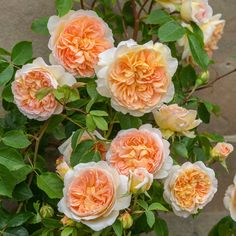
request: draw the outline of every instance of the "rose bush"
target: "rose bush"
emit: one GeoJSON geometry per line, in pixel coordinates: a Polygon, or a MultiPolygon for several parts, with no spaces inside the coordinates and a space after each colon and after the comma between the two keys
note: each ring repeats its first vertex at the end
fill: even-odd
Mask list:
{"type": "MultiPolygon", "coordinates": [[[[71,236],[139,235],[153,231],[158,235],[168,236],[168,226],[163,218],[165,213],[172,212],[178,216],[185,217],[198,214],[213,198],[219,187],[212,164],[217,163],[227,170],[227,159],[233,148],[221,135],[197,130],[201,123],[209,123],[211,115],[219,115],[220,108],[216,105],[204,100],[196,95],[195,91],[207,88],[224,76],[210,80],[209,66],[214,52],[222,35],[225,23],[220,14],[213,15],[213,11],[207,0],[187,0],[107,1],[101,0],[91,1],[56,0],[57,15],[36,19],[32,24],[33,31],[47,35],[49,40],[48,46],[51,51],[49,58],[50,65],[46,64],[42,58],[33,59],[32,44],[27,41],[17,43],[10,52],[0,47],[0,84],[3,88],[2,95],[2,103],[5,113],[0,122],[0,235],[43,236],[71,236]]],[[[221,220],[210,232],[210,236],[222,235],[222,227],[225,235],[235,234],[236,209],[235,208],[236,184],[234,179],[234,184],[229,186],[224,197],[224,204],[230,215],[221,220]]]]}

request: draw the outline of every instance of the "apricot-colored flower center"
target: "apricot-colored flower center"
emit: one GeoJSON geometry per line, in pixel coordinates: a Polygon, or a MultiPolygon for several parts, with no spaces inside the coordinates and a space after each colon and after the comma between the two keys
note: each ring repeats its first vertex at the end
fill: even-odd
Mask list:
{"type": "Polygon", "coordinates": [[[178,176],[173,187],[172,191],[178,204],[183,208],[188,208],[197,207],[197,206],[205,201],[207,196],[210,191],[211,185],[211,181],[208,175],[204,172],[198,169],[192,169],[185,171],[178,176]]]}
{"type": "Polygon", "coordinates": [[[119,136],[115,139],[113,141],[110,148],[110,165],[116,168],[119,173],[128,176],[130,170],[133,171],[140,167],[146,168],[150,172],[148,173],[153,173],[160,168],[163,162],[163,158],[162,151],[159,146],[156,140],[151,134],[146,131],[136,130],[138,131],[132,131],[123,135],[119,136]]]}
{"type": "Polygon", "coordinates": [[[109,74],[109,85],[113,96],[117,103],[131,110],[142,109],[146,109],[154,106],[159,103],[162,98],[167,92],[168,87],[170,83],[169,79],[164,68],[164,64],[160,62],[160,54],[156,51],[152,49],[138,49],[121,56],[115,61],[111,67],[109,74]]]}
{"type": "Polygon", "coordinates": [[[57,56],[62,64],[64,65],[67,70],[76,75],[87,76],[94,76],[94,68],[97,63],[98,59],[98,54],[112,47],[112,43],[104,36],[106,36],[105,27],[99,20],[94,17],[88,16],[81,16],[66,25],[64,30],[61,34],[57,42],[56,49],[57,56]]]}
{"type": "Polygon", "coordinates": [[[85,170],[74,179],[70,185],[68,194],[69,204],[70,209],[77,215],[80,217],[92,216],[96,215],[97,216],[103,214],[110,209],[114,202],[114,198],[115,192],[113,182],[111,176],[104,170],[96,168],[90,168],[85,170]]]}
{"type": "Polygon", "coordinates": [[[52,94],[49,94],[42,99],[40,100],[36,98],[36,95],[39,90],[43,88],[48,88],[53,87],[51,80],[51,76],[48,72],[41,70],[34,70],[29,72],[25,75],[21,77],[16,79],[14,83],[14,93],[15,99],[19,106],[23,109],[31,113],[37,114],[48,113],[53,112],[55,109],[57,105],[55,98],[52,94]]]}

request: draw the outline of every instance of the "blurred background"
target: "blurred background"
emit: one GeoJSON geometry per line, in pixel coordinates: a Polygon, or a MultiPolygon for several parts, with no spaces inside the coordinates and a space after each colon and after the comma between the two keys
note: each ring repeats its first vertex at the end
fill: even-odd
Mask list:
{"type": "MultiPolygon", "coordinates": [[[[32,20],[44,16],[49,16],[55,14],[54,0],[0,0],[0,46],[10,50],[17,42],[25,40],[33,42],[34,54],[35,57],[41,56],[48,62],[49,51],[47,46],[48,42],[48,37],[38,35],[32,32],[30,28],[32,20]]],[[[214,167],[219,183],[219,190],[210,204],[203,210],[201,214],[193,219],[192,217],[185,219],[169,214],[163,215],[167,222],[170,230],[170,236],[206,236],[213,225],[220,219],[229,213],[224,209],[222,198],[226,189],[233,181],[233,177],[236,173],[236,150],[230,157],[227,162],[229,167],[229,175],[218,163],[214,167]]],[[[236,143],[236,73],[233,73],[216,83],[212,87],[199,92],[199,96],[219,105],[221,108],[221,117],[212,117],[210,125],[206,126],[202,125],[202,129],[206,129],[212,132],[217,132],[229,138],[234,146],[236,143]]],[[[223,37],[220,42],[219,46],[219,50],[215,52],[214,57],[215,64],[211,66],[211,78],[213,79],[222,75],[236,68],[236,0],[210,0],[210,3],[214,10],[214,14],[221,13],[226,21],[226,25],[223,37]]]]}

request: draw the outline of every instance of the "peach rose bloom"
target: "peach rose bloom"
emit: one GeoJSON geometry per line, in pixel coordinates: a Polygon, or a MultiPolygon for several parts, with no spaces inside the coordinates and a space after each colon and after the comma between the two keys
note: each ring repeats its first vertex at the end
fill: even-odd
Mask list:
{"type": "Polygon", "coordinates": [[[56,100],[53,94],[50,93],[42,99],[40,100],[36,98],[36,94],[43,88],[57,88],[57,86],[67,85],[71,86],[76,82],[75,78],[70,74],[65,72],[64,68],[60,66],[50,66],[45,63],[42,58],[36,58],[31,64],[27,64],[17,71],[15,75],[15,79],[12,83],[12,90],[14,98],[14,101],[21,113],[22,113],[30,119],[35,119],[41,121],[46,120],[54,114],[58,114],[62,112],[63,108],[56,100]]]}
{"type": "Polygon", "coordinates": [[[211,151],[211,155],[214,157],[218,157],[221,161],[223,161],[229,156],[232,151],[233,153],[234,148],[231,144],[223,142],[220,142],[216,144],[211,151]]]}
{"type": "Polygon", "coordinates": [[[152,174],[155,179],[160,179],[164,178],[168,175],[168,171],[171,169],[173,162],[172,158],[169,155],[170,152],[169,147],[169,142],[163,139],[162,138],[161,133],[158,129],[152,128],[151,124],[142,125],[139,129],[133,129],[123,130],[118,133],[111,143],[110,149],[108,151],[106,156],[107,160],[111,166],[115,168],[120,174],[125,175],[129,177],[130,171],[134,171],[139,168],[145,168],[148,172],[152,174]]]}
{"type": "Polygon", "coordinates": [[[158,112],[158,110],[157,110],[153,112],[154,117],[157,124],[160,128],[164,137],[167,139],[175,133],[186,136],[191,138],[195,137],[194,132],[189,131],[196,127],[201,123],[201,119],[196,119],[197,115],[197,111],[193,110],[188,110],[177,105],[177,104],[173,104],[168,106],[167,105],[163,105],[158,112]]]}
{"type": "Polygon", "coordinates": [[[211,7],[208,3],[208,0],[182,0],[181,8],[180,10],[181,16],[184,20],[188,22],[193,21],[198,24],[201,23],[203,23],[207,21],[212,17],[213,13],[213,11],[211,7]]]}
{"type": "Polygon", "coordinates": [[[151,41],[143,45],[138,45],[134,40],[128,40],[118,44],[117,48],[110,49],[100,54],[98,64],[95,69],[98,80],[96,80],[97,84],[97,91],[103,96],[111,98],[111,104],[114,109],[123,113],[124,114],[129,113],[134,116],[141,116],[149,112],[165,103],[171,101],[174,95],[174,86],[172,80],[171,80],[177,68],[177,60],[172,57],[170,49],[166,46],[160,43],[154,43],[151,41]]]}
{"type": "Polygon", "coordinates": [[[179,10],[180,6],[181,6],[182,0],[156,0],[161,6],[170,10],[170,12],[174,12],[173,11],[179,10]]]}
{"type": "Polygon", "coordinates": [[[59,211],[65,214],[69,218],[75,221],[83,223],[95,231],[101,230],[113,224],[119,215],[119,211],[129,207],[131,199],[131,195],[127,195],[128,189],[128,178],[125,176],[119,175],[117,171],[111,167],[104,161],[96,162],[92,162],[84,164],[79,164],[67,172],[64,179],[63,197],[58,204],[59,211]]]}
{"type": "Polygon", "coordinates": [[[148,172],[145,168],[138,168],[133,171],[130,171],[129,180],[129,188],[131,193],[142,193],[149,190],[152,184],[153,180],[153,175],[148,172]]]}
{"type": "MultiPolygon", "coordinates": [[[[199,25],[203,33],[204,44],[204,48],[210,58],[213,56],[213,52],[218,49],[217,45],[222,36],[224,27],[225,25],[225,20],[219,19],[221,18],[221,14],[217,14],[217,15],[212,16],[209,20],[204,23],[200,24],[199,25]]],[[[186,61],[186,62],[193,63],[193,61],[189,45],[188,40],[186,36],[185,36],[177,42],[180,47],[183,47],[183,50],[182,59],[186,61]]],[[[191,26],[187,24],[183,23],[182,24],[183,26],[189,28],[187,29],[192,30],[191,26]]]]}
{"type": "Polygon", "coordinates": [[[236,221],[236,177],[235,175],[233,182],[233,184],[228,187],[225,193],[224,199],[223,200],[225,208],[230,212],[230,215],[233,220],[236,221]]]}
{"type": "Polygon", "coordinates": [[[173,166],[164,184],[164,192],[163,196],[166,202],[170,204],[175,214],[185,218],[192,214],[195,214],[212,200],[213,197],[217,190],[217,185],[218,183],[213,170],[205,166],[203,162],[199,161],[194,163],[187,162],[180,166],[177,165],[173,166]]]}
{"type": "MultiPolygon", "coordinates": [[[[59,152],[63,155],[64,160],[69,166],[70,164],[70,160],[72,152],[73,151],[71,143],[73,134],[65,141],[65,142],[58,147],[59,152]]],[[[77,144],[78,144],[83,141],[87,140],[91,140],[93,136],[95,140],[97,137],[98,139],[103,140],[105,139],[96,131],[95,131],[89,135],[86,131],[85,131],[79,139],[77,144]]],[[[97,140],[96,145],[95,143],[94,149],[100,152],[102,159],[105,160],[106,156],[107,148],[108,150],[108,146],[107,144],[103,142],[99,142],[99,140],[97,140]]]]}
{"type": "Polygon", "coordinates": [[[111,29],[108,26],[94,11],[86,10],[79,10],[77,11],[71,11],[61,18],[57,16],[50,16],[48,23],[48,27],[51,37],[48,46],[52,53],[50,57],[50,62],[53,64],[61,64],[64,68],[75,76],[80,77],[94,77],[94,68],[98,61],[98,55],[102,52],[112,47],[114,42],[111,29]]]}

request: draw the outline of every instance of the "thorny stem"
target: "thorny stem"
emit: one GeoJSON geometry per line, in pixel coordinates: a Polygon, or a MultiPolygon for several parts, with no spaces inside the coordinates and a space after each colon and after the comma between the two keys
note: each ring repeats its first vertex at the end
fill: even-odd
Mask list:
{"type": "Polygon", "coordinates": [[[146,0],[141,6],[141,7],[137,15],[138,19],[139,18],[142,12],[142,11],[147,3],[148,3],[149,0],[146,0]]]}
{"type": "Polygon", "coordinates": [[[107,140],[111,134],[112,130],[113,130],[113,126],[114,126],[117,115],[117,113],[114,114],[116,115],[114,115],[112,120],[111,120],[109,128],[107,133],[105,137],[107,140]]]}
{"type": "Polygon", "coordinates": [[[148,14],[150,14],[152,10],[152,8],[154,4],[154,0],[152,0],[148,10],[148,14]]]}
{"type": "MultiPolygon", "coordinates": [[[[38,155],[39,145],[42,138],[49,124],[50,120],[51,119],[47,120],[41,128],[37,137],[35,137],[35,148],[34,152],[33,163],[31,161],[31,166],[32,164],[33,168],[35,168],[36,162],[38,155]]],[[[32,172],[29,177],[28,184],[28,186],[30,186],[32,182],[34,176],[34,172],[32,172]]],[[[18,207],[16,213],[19,213],[20,212],[22,208],[24,203],[22,202],[21,202],[18,207]]]]}

